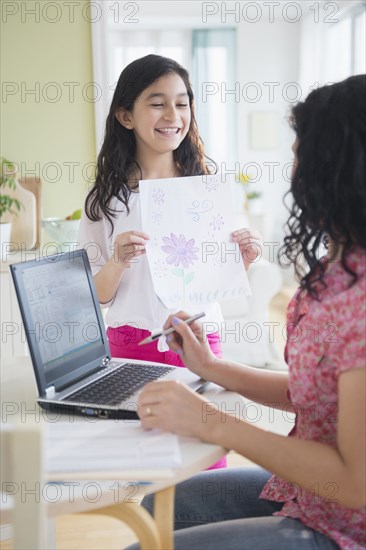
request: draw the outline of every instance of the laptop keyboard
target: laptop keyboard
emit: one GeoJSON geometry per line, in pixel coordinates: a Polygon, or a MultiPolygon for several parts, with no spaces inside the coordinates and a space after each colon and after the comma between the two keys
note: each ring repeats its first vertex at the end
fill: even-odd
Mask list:
{"type": "Polygon", "coordinates": [[[65,398],[68,401],[90,404],[111,405],[109,406],[117,405],[131,396],[148,382],[162,377],[172,371],[172,367],[151,366],[131,364],[127,363],[101,379],[65,398]]]}

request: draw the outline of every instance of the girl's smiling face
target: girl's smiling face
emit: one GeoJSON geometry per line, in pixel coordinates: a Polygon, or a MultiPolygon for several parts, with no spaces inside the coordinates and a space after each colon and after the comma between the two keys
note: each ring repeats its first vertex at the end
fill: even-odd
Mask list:
{"type": "Polygon", "coordinates": [[[145,89],[135,101],[132,111],[119,111],[116,116],[120,123],[128,129],[134,131],[136,142],[136,154],[139,156],[145,152],[161,154],[173,151],[178,148],[188,132],[191,120],[191,111],[186,87],[181,77],[175,73],[170,73],[163,76],[145,89]]]}

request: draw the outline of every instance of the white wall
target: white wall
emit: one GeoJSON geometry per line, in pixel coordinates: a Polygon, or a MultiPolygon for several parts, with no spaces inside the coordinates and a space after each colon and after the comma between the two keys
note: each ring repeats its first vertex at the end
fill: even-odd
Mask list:
{"type": "Polygon", "coordinates": [[[36,176],[42,179],[43,217],[58,216],[65,217],[82,206],[92,175],[91,169],[96,159],[94,132],[93,102],[88,95],[93,79],[90,23],[83,15],[83,5],[78,1],[75,6],[74,19],[70,21],[68,8],[63,1],[57,10],[48,2],[49,10],[43,11],[43,3],[18,1],[4,3],[1,22],[1,74],[3,86],[1,142],[2,154],[18,165],[20,177],[36,176]]]}
{"type": "MultiPolygon", "coordinates": [[[[265,237],[266,241],[282,242],[283,235],[282,226],[288,215],[282,203],[282,197],[289,187],[289,177],[293,155],[291,149],[293,134],[288,125],[287,118],[292,102],[300,92],[298,87],[299,65],[299,47],[300,25],[283,21],[261,21],[254,25],[243,24],[238,26],[238,63],[237,72],[242,91],[241,100],[238,106],[238,159],[241,166],[248,165],[248,172],[257,173],[259,181],[254,186],[263,193],[263,211],[267,217],[268,227],[265,237]],[[251,147],[251,114],[257,112],[274,113],[277,123],[277,143],[274,149],[259,149],[251,147]],[[252,102],[256,97],[258,93],[258,101],[252,102]]],[[[266,248],[268,254],[270,248],[266,248]]],[[[265,127],[262,132],[266,133],[265,127]]]]}

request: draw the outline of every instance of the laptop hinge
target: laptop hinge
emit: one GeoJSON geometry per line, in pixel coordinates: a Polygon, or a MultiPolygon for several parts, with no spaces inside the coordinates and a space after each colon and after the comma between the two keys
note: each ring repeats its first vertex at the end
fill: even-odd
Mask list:
{"type": "Polygon", "coordinates": [[[102,361],[101,365],[103,368],[107,367],[110,361],[110,357],[109,356],[105,356],[102,361]]]}
{"type": "Polygon", "coordinates": [[[55,386],[52,385],[45,389],[45,394],[47,399],[51,399],[54,398],[55,394],[55,386]]]}

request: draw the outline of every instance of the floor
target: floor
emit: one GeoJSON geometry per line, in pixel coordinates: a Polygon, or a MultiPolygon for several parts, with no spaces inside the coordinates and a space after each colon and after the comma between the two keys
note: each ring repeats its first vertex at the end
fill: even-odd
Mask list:
{"type": "MultiPolygon", "coordinates": [[[[57,549],[62,550],[121,550],[136,540],[133,532],[120,522],[111,518],[101,516],[66,515],[56,519],[56,527],[57,549]]],[[[274,334],[276,347],[282,357],[285,343],[282,330],[285,326],[285,310],[293,289],[285,289],[272,300],[269,320],[279,322],[279,330],[274,334]]],[[[250,464],[248,460],[234,452],[230,452],[228,456],[228,467],[235,467],[250,464]]],[[[279,415],[276,419],[276,431],[283,432],[288,430],[288,425],[284,424],[279,415]]],[[[2,541],[0,545],[0,550],[8,550],[12,548],[11,541],[2,541]]]]}

